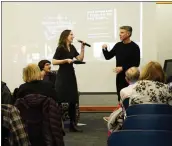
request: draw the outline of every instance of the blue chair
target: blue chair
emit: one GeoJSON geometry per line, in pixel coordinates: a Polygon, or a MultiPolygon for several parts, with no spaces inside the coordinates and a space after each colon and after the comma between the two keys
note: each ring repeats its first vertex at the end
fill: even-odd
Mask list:
{"type": "Polygon", "coordinates": [[[127,130],[162,130],[171,131],[172,133],[172,116],[170,115],[136,115],[134,116],[130,116],[126,118],[123,124],[122,129],[127,130]]]}
{"type": "Polygon", "coordinates": [[[142,131],[127,131],[123,130],[121,131],[115,132],[111,134],[111,135],[108,139],[108,146],[171,146],[172,144],[172,140],[171,142],[172,136],[172,132],[166,131],[146,131],[148,130],[142,131]]]}
{"type": "Polygon", "coordinates": [[[172,115],[172,106],[165,104],[136,104],[138,105],[133,105],[128,107],[126,111],[127,116],[135,115],[148,114],[163,114],[172,115]]]}

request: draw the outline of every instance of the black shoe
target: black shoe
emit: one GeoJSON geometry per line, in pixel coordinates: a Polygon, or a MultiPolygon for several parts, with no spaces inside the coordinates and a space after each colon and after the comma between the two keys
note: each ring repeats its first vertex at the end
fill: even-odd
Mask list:
{"type": "Polygon", "coordinates": [[[72,132],[82,132],[84,131],[80,129],[74,124],[70,124],[69,131],[72,132]]]}

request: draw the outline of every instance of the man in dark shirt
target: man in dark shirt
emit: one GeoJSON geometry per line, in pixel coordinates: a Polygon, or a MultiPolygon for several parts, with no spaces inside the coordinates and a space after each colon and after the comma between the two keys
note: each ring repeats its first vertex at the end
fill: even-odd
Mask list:
{"type": "Polygon", "coordinates": [[[116,83],[118,98],[119,103],[120,101],[120,90],[123,88],[128,86],[128,84],[125,79],[125,71],[131,67],[138,67],[140,64],[140,49],[138,45],[132,41],[131,42],[130,38],[132,34],[132,27],[130,26],[123,26],[121,27],[120,28],[120,38],[121,42],[116,43],[113,48],[109,51],[107,50],[107,46],[106,44],[102,45],[103,54],[104,54],[106,60],[108,60],[116,56],[116,67],[114,70],[117,74],[116,79],[116,83]]]}

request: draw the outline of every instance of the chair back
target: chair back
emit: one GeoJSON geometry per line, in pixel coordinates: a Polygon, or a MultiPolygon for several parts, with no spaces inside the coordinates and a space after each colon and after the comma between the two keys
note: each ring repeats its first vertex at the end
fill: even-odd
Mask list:
{"type": "Polygon", "coordinates": [[[138,131],[129,131],[131,130],[124,131],[126,130],[122,131],[115,132],[111,134],[111,135],[108,139],[108,146],[170,146],[172,145],[171,140],[172,136],[172,132],[166,131],[152,131],[148,130],[142,131],[136,130],[138,131]]]}
{"type": "Polygon", "coordinates": [[[150,114],[163,114],[172,115],[172,106],[165,104],[136,104],[138,105],[133,105],[128,107],[126,111],[127,116],[135,115],[150,114]]]}
{"type": "Polygon", "coordinates": [[[172,133],[172,115],[137,115],[133,116],[130,116],[126,118],[123,124],[122,129],[125,130],[162,130],[171,131],[172,133]]]}

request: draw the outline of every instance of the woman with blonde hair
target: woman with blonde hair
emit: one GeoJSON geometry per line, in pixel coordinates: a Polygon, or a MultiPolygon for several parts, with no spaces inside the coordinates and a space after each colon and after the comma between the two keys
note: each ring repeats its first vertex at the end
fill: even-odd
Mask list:
{"type": "Polygon", "coordinates": [[[28,64],[23,70],[23,80],[25,83],[21,85],[20,85],[19,89],[17,93],[17,98],[22,98],[27,95],[30,94],[40,94],[48,97],[52,97],[53,99],[57,100],[56,93],[55,89],[52,87],[54,87],[52,83],[47,81],[43,81],[41,78],[41,72],[39,66],[36,64],[28,64]]]}
{"type": "Polygon", "coordinates": [[[23,70],[23,79],[25,83],[21,85],[20,86],[17,95],[18,98],[15,104],[15,106],[19,109],[21,116],[27,127],[26,127],[28,132],[29,138],[30,141],[32,146],[42,146],[57,145],[64,146],[64,139],[63,141],[64,132],[61,114],[61,110],[60,106],[57,105],[56,92],[52,83],[41,79],[41,72],[39,66],[35,64],[28,64],[23,70]]]}
{"type": "Polygon", "coordinates": [[[156,103],[161,103],[168,104],[172,105],[172,93],[170,90],[168,85],[166,84],[165,83],[166,79],[165,78],[165,74],[161,66],[158,62],[157,62],[152,61],[147,64],[146,65],[141,72],[139,79],[139,80],[136,84],[135,88],[134,88],[130,98],[130,105],[137,104],[156,103]]]}

